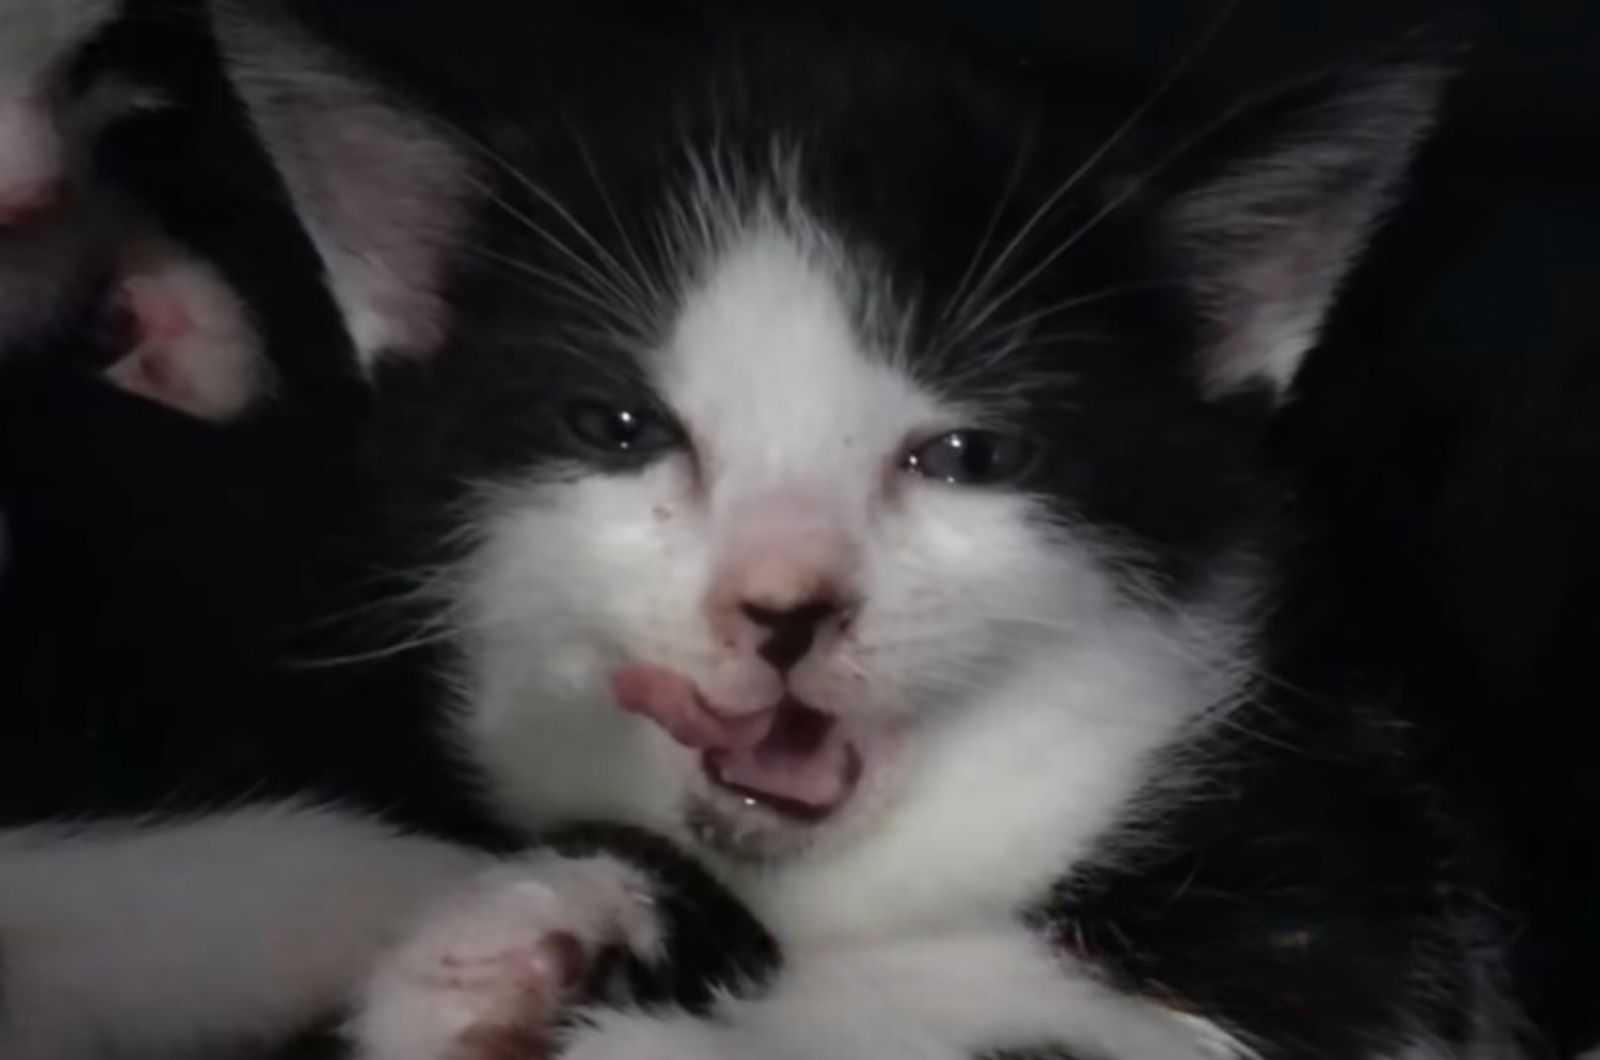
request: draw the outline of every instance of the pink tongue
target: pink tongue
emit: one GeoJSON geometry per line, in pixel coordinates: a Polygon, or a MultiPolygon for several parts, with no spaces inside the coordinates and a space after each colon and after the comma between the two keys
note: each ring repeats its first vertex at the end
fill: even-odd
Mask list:
{"type": "Polygon", "coordinates": [[[772,725],[775,712],[769,709],[752,715],[730,716],[713,711],[697,692],[693,683],[680,675],[660,667],[631,664],[617,671],[612,680],[613,695],[623,709],[655,721],[683,746],[699,750],[737,750],[760,742],[772,725]]]}
{"type": "Polygon", "coordinates": [[[717,781],[742,793],[793,804],[785,808],[793,812],[820,815],[840,804],[851,791],[858,768],[854,752],[833,724],[813,741],[790,745],[780,738],[784,720],[780,719],[772,737],[749,749],[708,755],[708,764],[717,781]]]}
{"type": "Polygon", "coordinates": [[[613,695],[623,709],[653,720],[684,746],[705,752],[705,765],[712,778],[723,786],[766,802],[777,810],[794,815],[820,817],[842,802],[855,784],[860,764],[855,752],[831,717],[804,705],[791,703],[740,718],[712,711],[687,678],[663,668],[631,664],[613,676],[613,695]]]}

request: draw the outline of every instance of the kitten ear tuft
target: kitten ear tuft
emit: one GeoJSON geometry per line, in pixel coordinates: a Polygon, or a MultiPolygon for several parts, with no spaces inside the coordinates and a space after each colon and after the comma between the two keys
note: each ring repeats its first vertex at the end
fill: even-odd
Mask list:
{"type": "Polygon", "coordinates": [[[1306,354],[1315,345],[1340,288],[1396,198],[1416,151],[1433,125],[1449,67],[1431,58],[1381,61],[1325,79],[1279,104],[1247,146],[1217,163],[1168,202],[1162,232],[1198,314],[1202,341],[1196,373],[1207,396],[1218,397],[1264,387],[1281,398],[1287,393],[1306,354]]]}
{"type": "Polygon", "coordinates": [[[327,281],[364,369],[370,370],[381,357],[426,357],[443,339],[448,324],[445,291],[449,269],[469,227],[475,184],[466,150],[434,122],[406,104],[291,17],[277,0],[214,0],[213,23],[226,72],[277,170],[325,268],[327,281]]]}

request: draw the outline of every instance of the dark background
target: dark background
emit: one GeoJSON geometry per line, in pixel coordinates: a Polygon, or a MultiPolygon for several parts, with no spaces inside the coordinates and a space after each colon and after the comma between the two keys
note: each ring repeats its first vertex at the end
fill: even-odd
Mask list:
{"type": "MultiPolygon", "coordinates": [[[[1600,2],[1253,1],[1240,4],[1161,108],[1167,121],[1214,111],[1233,98],[1425,28],[1470,43],[1439,139],[1424,156],[1411,196],[1353,286],[1278,435],[1278,456],[1312,527],[1287,615],[1300,635],[1295,681],[1324,692],[1382,698],[1414,721],[1446,807],[1474,821],[1483,840],[1467,849],[1517,924],[1516,977],[1556,1056],[1600,1039],[1600,584],[1600,22],[1600,2]]],[[[209,68],[206,37],[151,0],[161,30],[129,29],[134,58],[183,91],[191,105],[109,145],[106,166],[165,212],[179,235],[216,257],[257,307],[286,378],[285,398],[251,423],[225,431],[201,426],[108,392],[58,362],[11,365],[0,378],[0,506],[7,514],[13,556],[0,582],[0,822],[192,804],[311,786],[453,832],[464,820],[431,784],[439,765],[416,725],[417,697],[403,668],[301,665],[340,650],[329,583],[363,572],[336,550],[345,520],[360,506],[339,454],[361,398],[276,184],[236,125],[237,114],[209,68]]],[[[831,6],[899,30],[941,37],[1048,88],[1105,108],[1109,129],[1211,24],[1219,5],[1188,0],[1111,3],[889,1],[831,6]]],[[[411,63],[447,55],[505,12],[489,0],[324,0],[320,17],[362,30],[411,63]]]]}

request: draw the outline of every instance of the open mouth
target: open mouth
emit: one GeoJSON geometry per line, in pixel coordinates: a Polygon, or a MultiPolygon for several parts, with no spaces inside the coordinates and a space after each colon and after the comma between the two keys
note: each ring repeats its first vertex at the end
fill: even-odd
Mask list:
{"type": "Polygon", "coordinates": [[[683,746],[700,751],[703,772],[714,786],[785,819],[810,824],[823,821],[848,801],[862,775],[862,757],[836,717],[790,696],[768,709],[738,717],[711,708],[686,677],[658,667],[637,665],[622,668],[613,679],[613,692],[621,708],[655,721],[683,746]]]}
{"type": "Polygon", "coordinates": [[[706,750],[702,757],[704,771],[713,783],[742,798],[785,817],[810,823],[824,819],[847,800],[861,775],[861,758],[856,748],[841,735],[837,718],[791,698],[772,709],[773,719],[765,735],[755,744],[738,749],[716,748],[706,750]]]}

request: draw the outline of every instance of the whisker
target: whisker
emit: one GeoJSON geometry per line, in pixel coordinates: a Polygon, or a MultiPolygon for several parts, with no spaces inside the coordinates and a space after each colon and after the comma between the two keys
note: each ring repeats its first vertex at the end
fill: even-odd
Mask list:
{"type": "Polygon", "coordinates": [[[337,655],[293,658],[282,661],[286,667],[297,670],[309,670],[330,669],[386,660],[453,639],[457,631],[452,628],[443,628],[368,651],[337,655]]]}
{"type": "MultiPolygon", "coordinates": [[[[1167,74],[1129,115],[1073,173],[1039,206],[1002,250],[973,291],[974,298],[987,290],[1032,232],[1066,195],[1071,193],[1114,150],[1121,144],[1209,48],[1238,7],[1240,0],[1226,0],[1194,43],[1189,47],[1167,74]]],[[[1003,305],[1020,286],[1015,284],[1000,298],[993,301],[974,318],[957,320],[961,326],[954,339],[959,342],[1003,305]]],[[[1060,255],[1058,250],[1048,258],[1044,266],[1032,268],[1024,282],[1028,282],[1060,255]]],[[[1124,199],[1129,195],[1126,191],[1117,198],[1124,199]]]]}
{"type": "Polygon", "coordinates": [[[647,306],[654,305],[658,310],[669,303],[665,293],[651,278],[651,271],[647,266],[635,241],[624,224],[607,185],[602,178],[588,145],[577,126],[571,121],[570,116],[563,113],[563,119],[587,172],[597,191],[604,207],[633,269],[634,288],[647,306]]]}
{"type": "MultiPolygon", "coordinates": [[[[599,264],[609,271],[606,284],[636,311],[644,307],[644,291],[616,258],[570,210],[546,189],[480,139],[457,124],[453,129],[463,141],[563,220],[568,226],[594,253],[599,264]]],[[[591,268],[582,258],[564,244],[559,245],[575,262],[591,268]]],[[[553,240],[553,235],[536,224],[533,230],[553,240]]],[[[596,271],[597,279],[604,276],[596,271]]]]}
{"type": "Polygon", "coordinates": [[[1073,234],[1033,269],[1003,294],[996,302],[1004,302],[1032,281],[1062,255],[1093,232],[1104,221],[1185,156],[1228,125],[1242,113],[1282,90],[1282,85],[1275,85],[1257,92],[1250,93],[1184,138],[1170,151],[1142,174],[1132,181],[1084,222],[1073,234]]]}
{"type": "Polygon", "coordinates": [[[992,329],[992,334],[1001,335],[1027,329],[1052,316],[1071,310],[1101,303],[1105,301],[1171,286],[1179,286],[1179,280],[1153,280],[1128,283],[1106,287],[1090,293],[1069,298],[1023,315],[992,329]]]}
{"type": "Polygon", "coordinates": [[[962,275],[939,317],[936,326],[942,329],[954,314],[958,319],[966,312],[970,293],[968,289],[993,240],[1005,211],[1019,186],[1026,159],[1032,144],[1031,131],[1017,153],[1001,195],[987,222],[983,233],[962,275]]]}
{"type": "Polygon", "coordinates": [[[640,323],[601,294],[573,281],[570,277],[544,269],[519,258],[478,247],[471,247],[465,252],[502,266],[513,273],[539,282],[542,286],[535,289],[545,294],[552,290],[561,292],[578,301],[566,303],[573,308],[600,314],[600,322],[611,325],[623,334],[632,334],[640,323]]]}
{"type": "Polygon", "coordinates": [[[563,255],[586,281],[593,285],[593,295],[599,301],[615,300],[614,310],[620,316],[640,313],[640,308],[624,290],[565,243],[531,217],[511,204],[491,187],[481,182],[473,182],[492,204],[520,223],[563,255]]]}

